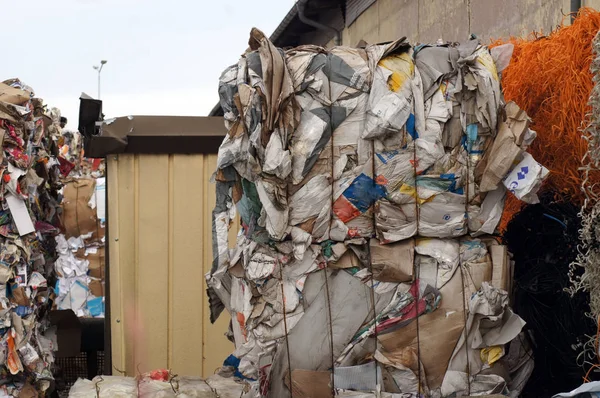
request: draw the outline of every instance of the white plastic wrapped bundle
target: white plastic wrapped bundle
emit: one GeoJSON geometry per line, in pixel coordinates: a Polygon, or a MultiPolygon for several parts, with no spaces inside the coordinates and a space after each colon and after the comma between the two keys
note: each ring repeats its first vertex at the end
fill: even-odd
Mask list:
{"type": "Polygon", "coordinates": [[[80,379],[70,388],[69,398],[108,398],[112,397],[123,398],[139,397],[148,398],[169,398],[173,397],[184,398],[235,398],[246,397],[247,386],[242,383],[238,383],[232,379],[224,378],[215,374],[207,379],[191,376],[177,376],[168,372],[168,379],[154,380],[148,373],[137,377],[97,376],[92,380],[80,379]]]}
{"type": "Polygon", "coordinates": [[[69,392],[69,398],[88,398],[92,397],[109,398],[123,398],[138,397],[138,391],[136,379],[126,377],[112,376],[97,376],[92,381],[83,379],[78,379],[69,392]]]}

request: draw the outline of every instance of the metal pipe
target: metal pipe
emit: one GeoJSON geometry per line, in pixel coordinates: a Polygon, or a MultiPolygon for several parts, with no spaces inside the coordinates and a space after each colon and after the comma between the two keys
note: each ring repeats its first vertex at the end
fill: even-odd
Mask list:
{"type": "Polygon", "coordinates": [[[341,45],[341,33],[336,29],[330,26],[325,25],[313,20],[309,19],[305,14],[305,8],[309,0],[297,0],[296,5],[300,21],[307,25],[314,27],[321,30],[326,30],[334,33],[335,37],[335,45],[337,46],[341,45]]]}
{"type": "Polygon", "coordinates": [[[571,23],[573,23],[580,8],[581,8],[582,4],[581,0],[571,0],[571,11],[570,9],[571,17],[571,23]]]}

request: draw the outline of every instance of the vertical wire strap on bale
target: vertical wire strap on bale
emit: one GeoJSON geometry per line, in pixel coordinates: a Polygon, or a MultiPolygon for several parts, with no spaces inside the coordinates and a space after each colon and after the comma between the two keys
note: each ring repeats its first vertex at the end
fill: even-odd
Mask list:
{"type": "MultiPolygon", "coordinates": [[[[375,358],[378,348],[378,340],[377,319],[377,315],[375,301],[374,282],[374,275],[372,266],[372,262],[370,259],[370,246],[367,241],[369,253],[368,269],[371,276],[370,286],[371,300],[371,311],[373,312],[374,332],[374,337],[375,341],[373,353],[373,358],[375,358]]],[[[370,140],[370,144],[372,147],[371,155],[372,165],[372,174],[374,178],[374,181],[376,181],[375,170],[375,156],[374,141],[370,140]]],[[[375,209],[375,203],[373,203],[372,208],[373,213],[371,219],[372,220],[373,234],[377,233],[376,232],[375,209]]],[[[375,362],[375,382],[376,388],[379,384],[379,368],[375,362]]]]}
{"type": "Polygon", "coordinates": [[[469,358],[468,339],[467,320],[468,322],[468,310],[466,305],[465,284],[463,265],[459,264],[461,275],[463,305],[464,323],[464,330],[463,328],[465,342],[464,343],[466,358],[466,363],[467,385],[467,395],[470,396],[471,394],[471,379],[469,358]]]}
{"type": "Polygon", "coordinates": [[[330,340],[330,352],[331,356],[332,378],[332,396],[336,396],[335,381],[335,366],[334,349],[333,334],[332,319],[332,315],[330,299],[330,295],[328,275],[328,268],[327,265],[324,271],[326,291],[327,298],[328,312],[328,317],[330,340]]]}
{"type": "Polygon", "coordinates": [[[293,398],[293,386],[292,373],[290,351],[289,340],[289,336],[287,322],[286,302],[284,288],[283,274],[282,270],[283,264],[278,260],[277,262],[279,266],[279,274],[281,281],[280,285],[281,287],[282,301],[283,317],[285,337],[286,349],[288,370],[290,390],[290,397],[293,398]]]}
{"type": "MultiPolygon", "coordinates": [[[[418,287],[415,299],[415,318],[416,326],[417,348],[418,385],[418,395],[420,396],[422,388],[421,361],[420,341],[419,318],[419,310],[420,280],[420,267],[417,266],[417,262],[413,260],[413,278],[418,287]]],[[[414,190],[416,225],[416,235],[419,236],[420,224],[420,215],[419,196],[417,178],[417,160],[418,160],[416,148],[416,137],[413,141],[413,162],[414,190]]]]}
{"type": "MultiPolygon", "coordinates": [[[[324,271],[325,281],[327,300],[330,343],[331,369],[332,385],[331,384],[332,397],[336,395],[335,378],[335,366],[333,332],[329,285],[328,275],[329,265],[327,261],[325,261],[325,267],[324,271]]],[[[332,221],[334,214],[333,210],[334,206],[334,186],[335,182],[334,180],[335,176],[334,169],[335,149],[334,142],[334,128],[332,120],[333,104],[330,100],[329,107],[329,122],[331,146],[331,157],[330,161],[331,167],[331,186],[330,195],[331,199],[329,221],[329,234],[331,236],[332,221]]],[[[331,80],[328,75],[329,94],[331,92],[331,80]]],[[[329,56],[327,56],[326,62],[329,62],[329,56]]]]}
{"type": "MultiPolygon", "coordinates": [[[[467,392],[470,397],[471,393],[471,381],[469,357],[467,321],[468,319],[468,310],[466,300],[465,289],[466,291],[463,265],[460,260],[460,255],[459,257],[459,266],[461,273],[462,292],[463,300],[464,328],[466,363],[467,385],[467,392]]],[[[467,145],[466,168],[467,168],[465,194],[466,192],[465,209],[465,219],[467,230],[468,232],[469,224],[469,214],[470,190],[470,181],[471,159],[470,148],[472,148],[473,143],[470,138],[469,134],[467,132],[467,145]]],[[[462,242],[462,237],[459,241],[459,246],[462,242]]]]}

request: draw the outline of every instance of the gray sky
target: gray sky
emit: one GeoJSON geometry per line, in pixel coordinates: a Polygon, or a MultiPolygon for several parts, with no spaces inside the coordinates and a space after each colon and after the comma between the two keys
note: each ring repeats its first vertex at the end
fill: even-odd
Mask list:
{"type": "Polygon", "coordinates": [[[109,60],[102,73],[102,97],[105,115],[109,117],[131,115],[206,115],[218,100],[217,87],[220,74],[224,68],[236,62],[246,48],[250,29],[254,26],[270,35],[293,5],[295,0],[56,0],[0,0],[4,17],[2,23],[4,32],[10,32],[3,44],[4,59],[0,66],[0,81],[16,76],[34,89],[37,96],[43,98],[48,105],[58,107],[69,120],[69,128],[77,128],[80,92],[97,97],[97,72],[92,68],[102,59],[109,60]]]}

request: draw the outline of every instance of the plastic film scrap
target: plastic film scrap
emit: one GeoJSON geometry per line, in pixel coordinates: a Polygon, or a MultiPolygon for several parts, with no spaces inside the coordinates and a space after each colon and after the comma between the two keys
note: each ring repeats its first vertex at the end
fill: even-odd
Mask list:
{"type": "Polygon", "coordinates": [[[520,390],[508,382],[507,373],[528,378],[531,367],[515,368],[506,353],[527,348],[515,345],[524,323],[509,307],[511,261],[507,250],[491,236],[497,229],[507,193],[532,204],[548,171],[525,152],[535,137],[526,114],[513,103],[505,103],[499,82],[513,49],[508,45],[492,53],[475,39],[462,44],[422,45],[414,48],[404,39],[363,48],[302,46],[282,52],[255,29],[251,32],[251,50],[221,76],[219,90],[229,132],[219,151],[214,237],[215,261],[207,278],[214,318],[223,307],[231,313],[235,350],[225,361],[219,373],[255,385],[253,396],[348,396],[435,397],[503,392],[516,396],[520,390]],[[242,225],[234,248],[227,247],[227,229],[237,207],[242,225]]]}

